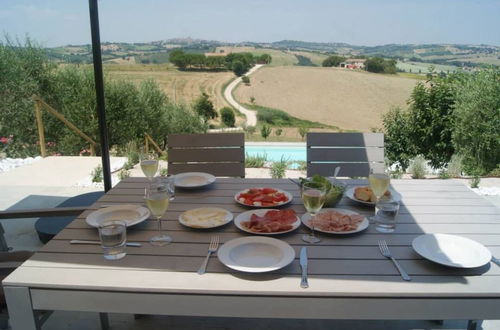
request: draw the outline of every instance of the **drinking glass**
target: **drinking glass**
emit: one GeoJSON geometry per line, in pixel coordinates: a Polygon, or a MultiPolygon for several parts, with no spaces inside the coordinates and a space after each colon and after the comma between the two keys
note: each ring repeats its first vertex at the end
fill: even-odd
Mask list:
{"type": "Polygon", "coordinates": [[[158,166],[159,162],[157,157],[154,153],[148,152],[143,152],[140,156],[140,165],[142,170],[144,174],[149,180],[151,183],[155,175],[158,170],[158,166]]]}
{"type": "MultiPolygon", "coordinates": [[[[384,170],[379,171],[371,169],[369,176],[369,181],[370,187],[376,199],[375,204],[376,204],[388,189],[390,183],[390,179],[388,174],[384,170]]],[[[377,218],[376,210],[374,216],[370,219],[375,222],[377,218]]]]}
{"type": "Polygon", "coordinates": [[[158,183],[163,186],[159,189],[164,189],[168,192],[170,201],[174,200],[175,198],[175,175],[168,174],[170,175],[156,177],[158,178],[157,179],[158,183]]]}
{"type": "Polygon", "coordinates": [[[376,225],[375,229],[380,232],[385,233],[391,233],[395,231],[396,225],[396,218],[399,208],[399,202],[389,199],[382,199],[377,202],[376,207],[376,225]]]}
{"type": "Polygon", "coordinates": [[[301,190],[302,199],[305,207],[311,217],[310,222],[311,232],[302,236],[302,240],[308,243],[312,244],[317,243],[321,241],[321,239],[315,236],[314,225],[314,218],[317,213],[321,210],[326,199],[327,187],[324,183],[314,182],[307,182],[302,185],[301,190]]]}
{"type": "Polygon", "coordinates": [[[151,212],[153,216],[157,218],[158,226],[158,235],[154,236],[150,239],[150,244],[157,246],[163,246],[168,244],[172,241],[171,237],[162,233],[161,224],[161,218],[165,213],[168,208],[169,204],[170,198],[168,191],[165,186],[157,183],[152,183],[146,187],[145,196],[146,201],[147,205],[151,212]]]}
{"type": "Polygon", "coordinates": [[[108,260],[117,260],[125,257],[126,253],[126,226],[125,222],[121,221],[111,221],[113,222],[108,222],[98,227],[99,236],[101,241],[101,245],[103,249],[104,254],[104,258],[108,260]]]}

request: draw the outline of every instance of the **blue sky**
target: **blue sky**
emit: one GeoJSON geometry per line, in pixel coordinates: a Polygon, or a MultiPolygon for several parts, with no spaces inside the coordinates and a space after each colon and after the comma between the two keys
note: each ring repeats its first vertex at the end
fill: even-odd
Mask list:
{"type": "MultiPolygon", "coordinates": [[[[100,0],[101,41],[144,42],[179,37],[187,37],[235,42],[240,41],[277,41],[285,39],[325,42],[344,42],[357,45],[378,45],[392,43],[451,43],[500,45],[500,0],[380,0],[376,1],[364,0],[350,1],[318,0],[100,0]]],[[[46,46],[90,43],[90,32],[87,0],[0,0],[0,32],[23,38],[27,34],[46,46]]]]}

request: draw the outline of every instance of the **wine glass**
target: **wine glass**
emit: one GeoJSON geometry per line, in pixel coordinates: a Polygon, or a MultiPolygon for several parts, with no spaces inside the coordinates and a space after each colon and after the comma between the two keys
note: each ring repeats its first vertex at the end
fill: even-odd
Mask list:
{"type": "Polygon", "coordinates": [[[157,246],[163,246],[168,244],[173,240],[169,235],[162,234],[161,225],[161,218],[169,207],[170,197],[167,189],[160,184],[156,183],[150,183],[146,188],[145,194],[145,198],[147,205],[151,212],[153,216],[157,218],[158,224],[158,235],[154,236],[150,239],[150,244],[157,246]]]}
{"type": "MultiPolygon", "coordinates": [[[[379,171],[371,169],[369,176],[369,181],[370,187],[376,199],[375,204],[376,205],[380,198],[384,195],[388,188],[390,183],[390,179],[388,174],[384,170],[379,171]]],[[[375,213],[371,220],[376,221],[377,217],[377,208],[375,207],[375,213]]]]}
{"type": "Polygon", "coordinates": [[[321,210],[325,201],[328,188],[324,183],[316,182],[307,182],[302,185],[301,190],[302,199],[305,207],[311,217],[309,222],[311,230],[310,234],[306,234],[302,236],[302,240],[308,243],[312,244],[317,243],[321,241],[321,239],[315,236],[314,225],[314,218],[317,213],[321,210]]]}
{"type": "Polygon", "coordinates": [[[146,153],[141,153],[140,160],[140,165],[143,172],[145,176],[149,179],[150,183],[151,183],[155,175],[158,170],[158,165],[159,163],[157,158],[155,154],[153,153],[148,152],[146,153]]]}

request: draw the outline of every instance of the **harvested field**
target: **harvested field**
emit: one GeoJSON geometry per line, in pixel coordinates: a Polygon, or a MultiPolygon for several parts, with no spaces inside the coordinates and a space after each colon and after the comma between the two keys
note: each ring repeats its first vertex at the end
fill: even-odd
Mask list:
{"type": "Polygon", "coordinates": [[[222,87],[234,77],[233,72],[209,72],[187,71],[181,71],[165,65],[106,65],[105,70],[112,78],[128,80],[137,83],[144,80],[152,79],[156,81],[170,98],[175,102],[180,103],[191,104],[203,91],[209,95],[217,110],[228,105],[222,96],[222,87]]]}
{"type": "Polygon", "coordinates": [[[393,106],[406,107],[406,103],[417,80],[395,76],[352,71],[344,69],[288,66],[290,67],[263,67],[251,76],[251,86],[239,85],[234,93],[236,99],[241,103],[249,103],[250,98],[254,96],[256,104],[286,111],[291,115],[300,118],[336,126],[344,130],[368,131],[372,128],[381,126],[381,116],[393,106]]]}

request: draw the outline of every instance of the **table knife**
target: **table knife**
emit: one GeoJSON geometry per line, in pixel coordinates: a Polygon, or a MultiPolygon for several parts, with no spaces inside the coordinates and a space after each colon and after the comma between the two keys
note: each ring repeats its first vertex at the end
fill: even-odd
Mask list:
{"type": "MultiPolygon", "coordinates": [[[[70,244],[86,244],[99,245],[102,243],[99,241],[81,240],[72,240],[71,239],[70,244]]],[[[126,242],[126,244],[127,246],[138,247],[142,246],[142,244],[137,242],[126,242]]]]}
{"type": "Polygon", "coordinates": [[[301,288],[307,288],[309,287],[308,280],[308,273],[307,275],[308,269],[307,270],[308,263],[307,250],[306,246],[301,248],[300,257],[300,265],[302,270],[301,285],[300,283],[301,288]]]}

